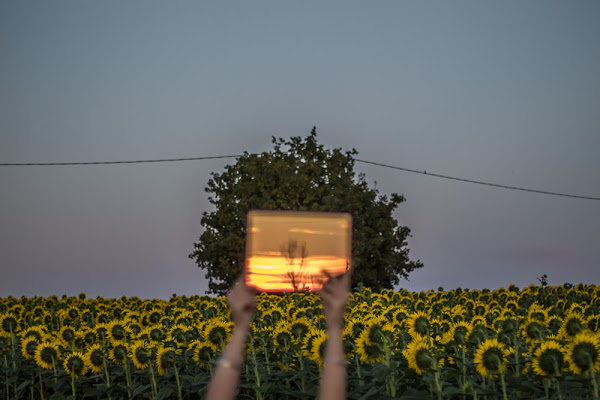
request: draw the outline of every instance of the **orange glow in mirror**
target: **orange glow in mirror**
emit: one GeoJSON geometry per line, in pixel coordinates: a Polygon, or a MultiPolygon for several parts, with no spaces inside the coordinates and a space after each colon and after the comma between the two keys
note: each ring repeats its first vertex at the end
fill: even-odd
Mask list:
{"type": "Polygon", "coordinates": [[[262,291],[275,292],[312,291],[320,289],[327,278],[324,272],[334,276],[342,274],[351,267],[351,243],[352,221],[350,214],[342,213],[318,212],[264,211],[252,210],[248,213],[247,222],[246,263],[246,284],[262,291]]]}

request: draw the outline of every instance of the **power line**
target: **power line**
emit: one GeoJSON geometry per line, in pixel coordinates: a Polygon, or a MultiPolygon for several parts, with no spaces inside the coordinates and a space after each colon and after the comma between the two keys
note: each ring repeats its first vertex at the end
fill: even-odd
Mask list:
{"type": "MultiPolygon", "coordinates": [[[[572,198],[600,201],[600,197],[594,197],[555,192],[545,191],[527,188],[498,184],[456,177],[423,171],[405,168],[381,163],[359,159],[353,159],[357,162],[407,172],[457,181],[507,189],[549,195],[572,198]]],[[[171,162],[220,159],[231,158],[238,158],[243,155],[224,155],[220,156],[193,157],[185,158],[158,159],[136,160],[114,161],[84,162],[71,162],[49,163],[0,163],[0,166],[70,166],[93,165],[128,164],[148,163],[171,162]]]]}
{"type": "Polygon", "coordinates": [[[414,173],[446,179],[476,184],[521,191],[550,195],[574,198],[592,200],[600,200],[600,197],[595,197],[576,195],[564,193],[544,191],[540,190],[526,188],[506,185],[497,184],[486,182],[455,177],[445,175],[410,169],[384,164],[365,160],[355,159],[355,161],[363,163],[397,170],[414,173]]]}
{"type": "Polygon", "coordinates": [[[171,162],[201,160],[205,160],[229,158],[238,158],[242,155],[225,155],[221,156],[215,156],[199,157],[183,158],[161,159],[139,160],[117,161],[84,162],[70,162],[48,163],[0,163],[0,166],[68,166],[91,165],[125,164],[148,163],[171,162]]]}

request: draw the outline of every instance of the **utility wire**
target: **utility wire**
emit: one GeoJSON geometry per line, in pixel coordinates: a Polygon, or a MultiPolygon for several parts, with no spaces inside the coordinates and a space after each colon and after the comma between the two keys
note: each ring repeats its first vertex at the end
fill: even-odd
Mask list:
{"type": "Polygon", "coordinates": [[[446,179],[483,185],[501,188],[535,193],[558,196],[574,198],[600,201],[600,197],[595,197],[576,195],[556,192],[552,192],[533,189],[497,184],[486,182],[455,177],[445,175],[410,169],[384,164],[365,160],[355,159],[355,161],[363,163],[397,170],[414,173],[446,179]]]}
{"type": "Polygon", "coordinates": [[[0,166],[65,166],[88,165],[97,165],[120,164],[152,163],[167,162],[189,161],[196,160],[208,160],[212,159],[235,158],[241,157],[241,155],[224,155],[222,156],[216,156],[198,157],[184,158],[162,159],[139,160],[119,161],[82,162],[71,162],[49,163],[0,163],[0,166]]]}
{"type": "MultiPolygon", "coordinates": [[[[360,159],[354,159],[354,161],[386,168],[429,176],[458,181],[512,190],[522,191],[548,195],[572,198],[600,201],[600,197],[594,197],[555,192],[545,191],[527,188],[497,184],[433,173],[425,171],[416,170],[360,159]]],[[[0,163],[0,166],[61,166],[94,165],[125,164],[172,162],[234,158],[238,158],[243,155],[224,155],[220,156],[212,156],[183,158],[161,159],[138,160],[116,161],[84,162],[39,163],[0,163]]]]}

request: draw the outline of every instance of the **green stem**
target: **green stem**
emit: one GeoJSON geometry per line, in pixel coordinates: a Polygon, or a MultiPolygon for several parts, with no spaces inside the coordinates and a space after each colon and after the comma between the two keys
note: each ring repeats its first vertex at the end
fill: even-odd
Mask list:
{"type": "Polygon", "coordinates": [[[105,375],[106,382],[107,386],[107,392],[109,400],[111,400],[110,388],[111,386],[108,371],[106,360],[107,359],[103,358],[103,364],[105,375]]]}
{"type": "Polygon", "coordinates": [[[181,387],[178,370],[177,364],[175,362],[174,367],[175,376],[178,390],[178,400],[182,400],[182,396],[181,387]]]}
{"type": "Polygon", "coordinates": [[[436,369],[434,373],[434,378],[436,389],[438,400],[442,400],[442,389],[441,385],[439,381],[439,372],[436,366],[436,369]]]}
{"type": "MultiPolygon", "coordinates": [[[[13,373],[18,374],[17,368],[16,365],[16,361],[15,346],[14,335],[12,332],[12,328],[10,331],[10,336],[12,348],[12,359],[13,373]]],[[[17,391],[17,382],[16,379],[13,385],[14,387],[14,393],[16,397],[17,391]]]]}
{"type": "Polygon", "coordinates": [[[74,400],[76,399],[76,393],[74,380],[74,376],[72,374],[71,377],[71,383],[72,395],[74,400]]]}
{"type": "Polygon", "coordinates": [[[549,392],[548,381],[547,379],[544,379],[543,382],[545,394],[547,400],[550,400],[550,396],[549,392]]]}
{"type": "Polygon", "coordinates": [[[361,372],[360,364],[358,355],[355,352],[355,362],[356,366],[357,376],[359,380],[360,387],[362,387],[364,384],[362,377],[361,372]]]}
{"type": "Polygon", "coordinates": [[[560,383],[557,378],[557,380],[555,380],[557,393],[558,394],[558,398],[559,400],[563,400],[562,394],[561,392],[560,383]]]}
{"type": "Polygon", "coordinates": [[[588,358],[590,371],[590,375],[593,388],[593,393],[594,399],[599,399],[598,384],[596,380],[594,368],[594,363],[589,354],[588,353],[588,358]]]}
{"type": "Polygon", "coordinates": [[[126,379],[128,396],[129,400],[131,400],[131,378],[128,366],[128,361],[126,358],[124,365],[124,370],[126,379]]]}
{"type": "Polygon", "coordinates": [[[518,338],[516,332],[514,333],[515,347],[515,356],[516,372],[516,376],[519,376],[520,374],[519,355],[519,347],[518,338]]]}
{"type": "Polygon", "coordinates": [[[39,385],[40,399],[44,399],[43,383],[41,374],[41,370],[40,372],[38,372],[39,385]]]}
{"type": "Polygon", "coordinates": [[[153,369],[152,362],[149,363],[149,367],[151,374],[152,393],[152,399],[156,399],[155,398],[157,391],[157,387],[153,369]]]}
{"type": "MultiPolygon", "coordinates": [[[[301,387],[302,393],[306,393],[306,379],[304,373],[302,373],[301,376],[301,387]]],[[[304,370],[304,361],[301,350],[299,353],[299,357],[300,371],[303,372],[304,370]]]]}
{"type": "Polygon", "coordinates": [[[255,378],[255,382],[257,386],[257,389],[255,390],[257,399],[261,400],[263,399],[262,394],[263,393],[259,390],[261,386],[260,375],[258,371],[258,366],[256,358],[256,351],[253,344],[253,340],[250,341],[251,351],[252,361],[255,378]]]}
{"type": "Polygon", "coordinates": [[[267,374],[270,375],[270,364],[267,345],[263,337],[262,343],[266,362],[267,370],[267,374]]]}
{"type": "Polygon", "coordinates": [[[56,364],[54,358],[54,356],[52,356],[52,362],[54,377],[54,381],[55,385],[57,383],[57,379],[56,364]]]}
{"type": "Polygon", "coordinates": [[[461,346],[461,362],[462,360],[461,370],[463,382],[462,381],[463,385],[467,382],[466,371],[466,361],[465,346],[463,343],[461,346]]]}
{"type": "Polygon", "coordinates": [[[6,397],[8,400],[9,396],[9,389],[10,387],[8,381],[8,362],[6,354],[4,354],[4,365],[6,368],[5,379],[6,393],[6,397]]]}
{"type": "Polygon", "coordinates": [[[504,400],[508,400],[507,395],[506,386],[504,376],[504,374],[501,370],[500,374],[501,386],[502,384],[503,398],[504,400]]]}

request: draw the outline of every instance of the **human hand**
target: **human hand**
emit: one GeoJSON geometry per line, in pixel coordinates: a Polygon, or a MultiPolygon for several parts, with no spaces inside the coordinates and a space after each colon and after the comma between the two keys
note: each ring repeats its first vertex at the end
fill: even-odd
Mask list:
{"type": "Polygon", "coordinates": [[[244,275],[238,278],[230,290],[227,299],[231,314],[232,319],[236,327],[248,327],[253,319],[256,303],[255,299],[257,291],[245,284],[244,275]]]}
{"type": "Polygon", "coordinates": [[[342,329],[344,324],[344,314],[349,296],[351,277],[349,271],[337,277],[333,277],[325,271],[323,271],[328,278],[320,291],[317,291],[321,297],[323,310],[326,318],[328,329],[342,329]]]}

